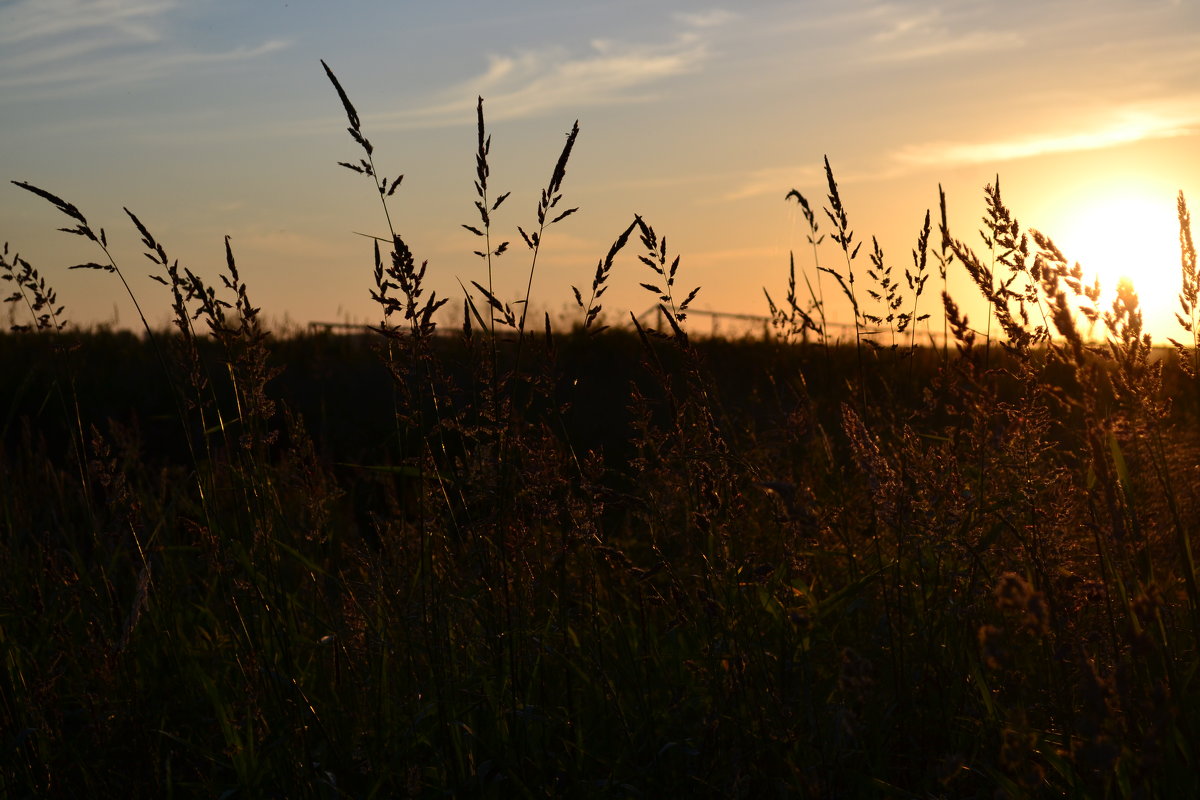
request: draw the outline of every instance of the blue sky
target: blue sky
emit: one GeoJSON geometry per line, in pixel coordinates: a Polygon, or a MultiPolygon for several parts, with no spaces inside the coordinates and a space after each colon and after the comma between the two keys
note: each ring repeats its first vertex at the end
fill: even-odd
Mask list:
{"type": "MultiPolygon", "coordinates": [[[[569,310],[571,284],[587,284],[597,260],[636,212],[644,215],[682,256],[682,282],[703,285],[696,307],[762,314],[762,287],[782,294],[789,249],[805,246],[789,188],[824,201],[823,155],[835,165],[858,238],[878,234],[890,261],[903,268],[922,217],[944,183],[958,236],[975,241],[984,185],[998,173],[1018,217],[1051,233],[1075,225],[1097,197],[1126,194],[1160,198],[1169,218],[1176,191],[1196,186],[1200,111],[1200,13],[1193,4],[1164,2],[752,2],[726,6],[673,0],[630,2],[233,2],[217,0],[0,0],[1,237],[47,275],[78,325],[117,318],[128,326],[133,313],[107,275],[63,271],[70,264],[95,258],[83,242],[53,232],[60,223],[51,207],[6,182],[26,180],[62,195],[110,233],[120,263],[136,276],[144,272],[136,234],[124,220],[123,205],[136,212],[181,263],[213,276],[223,263],[222,236],[229,234],[255,301],[274,319],[371,321],[369,243],[353,232],[378,233],[385,227],[370,185],[334,164],[356,156],[340,105],[318,62],[329,62],[359,110],[382,172],[407,176],[393,203],[398,224],[443,294],[480,275],[472,238],[459,224],[473,221],[474,103],[482,94],[493,140],[491,177],[496,191],[514,191],[496,221],[509,239],[532,220],[538,194],[575,119],[582,128],[567,176],[564,201],[582,210],[548,234],[533,303],[555,314],[569,310]]],[[[631,251],[614,272],[609,309],[642,311],[654,301],[637,286],[644,277],[631,251]]],[[[523,289],[529,259],[516,247],[499,264],[497,287],[511,299],[523,289]]],[[[168,317],[161,287],[140,279],[134,286],[155,322],[168,317]]]]}

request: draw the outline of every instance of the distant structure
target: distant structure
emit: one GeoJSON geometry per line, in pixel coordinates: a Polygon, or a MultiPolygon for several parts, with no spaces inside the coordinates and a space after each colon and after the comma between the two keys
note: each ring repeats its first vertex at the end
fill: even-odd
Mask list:
{"type": "MultiPolygon", "coordinates": [[[[696,309],[692,308],[686,312],[689,317],[708,317],[711,323],[709,335],[714,338],[721,336],[759,337],[765,340],[771,338],[772,334],[771,320],[770,316],[696,309]]],[[[656,305],[643,312],[637,319],[640,324],[652,324],[657,329],[661,330],[668,325],[660,306],[656,305]]],[[[853,338],[854,324],[829,322],[827,326],[832,341],[847,335],[853,338]]],[[[692,328],[691,333],[699,333],[692,328]]]]}
{"type": "MultiPolygon", "coordinates": [[[[711,324],[709,335],[714,338],[723,335],[728,335],[729,331],[722,329],[721,322],[731,323],[737,334],[748,337],[751,330],[757,331],[761,329],[761,338],[765,339],[770,337],[770,316],[703,310],[691,308],[686,312],[689,317],[708,317],[711,324]]],[[[655,317],[655,327],[661,330],[667,324],[660,306],[655,305],[638,317],[638,322],[646,322],[651,316],[655,317]]]]}
{"type": "MultiPolygon", "coordinates": [[[[753,338],[770,339],[773,333],[770,316],[708,310],[688,309],[688,318],[705,317],[710,323],[707,333],[690,327],[689,333],[700,336],[735,338],[753,338]]],[[[379,330],[375,326],[357,323],[313,321],[306,324],[310,333],[367,333],[379,330]]],[[[660,306],[655,305],[636,317],[639,324],[652,326],[659,331],[669,326],[660,306]]],[[[826,326],[830,335],[830,342],[853,340],[855,327],[852,323],[827,322],[826,326]]],[[[942,336],[940,331],[921,330],[917,337],[920,343],[940,347],[942,336]]],[[[864,337],[875,337],[880,344],[887,330],[862,328],[861,332],[864,337]]],[[[460,332],[457,325],[439,326],[438,332],[442,334],[460,332]]],[[[902,338],[907,342],[909,334],[905,333],[902,338]]]]}
{"type": "Polygon", "coordinates": [[[373,326],[362,324],[339,322],[330,322],[310,321],[307,326],[310,333],[351,332],[358,332],[363,333],[375,330],[373,326]]]}

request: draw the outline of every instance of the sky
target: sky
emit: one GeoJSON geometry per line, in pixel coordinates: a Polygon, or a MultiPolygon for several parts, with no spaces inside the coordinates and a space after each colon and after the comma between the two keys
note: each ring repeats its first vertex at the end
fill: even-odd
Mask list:
{"type": "MultiPolygon", "coordinates": [[[[927,0],[703,3],[674,0],[419,2],[272,0],[0,0],[0,240],[31,262],[56,289],[74,325],[137,326],[132,306],[112,274],[65,269],[100,257],[90,242],[55,231],[67,222],[51,205],[9,183],[24,180],[64,197],[107,233],[114,255],[154,326],[169,322],[168,291],[145,276],[153,270],[123,209],[133,210],[179,263],[217,283],[228,235],[252,299],[276,328],[317,321],[373,323],[371,235],[386,235],[387,225],[371,182],[336,165],[361,155],[346,131],[346,114],[320,63],[327,61],[358,110],[381,174],[406,176],[389,203],[396,227],[428,269],[429,286],[461,308],[462,286],[487,279],[475,237],[461,226],[475,223],[476,98],[482,95],[491,145],[491,192],[513,192],[494,217],[495,233],[514,244],[494,265],[494,291],[508,302],[523,298],[531,261],[516,229],[533,225],[540,192],[576,119],[581,129],[563,183],[563,205],[580,211],[547,231],[534,275],[530,310],[578,320],[571,285],[588,291],[597,262],[637,213],[667,239],[682,293],[700,285],[693,309],[765,315],[764,288],[779,300],[786,292],[789,252],[815,283],[814,264],[844,266],[827,240],[814,259],[792,189],[807,196],[827,230],[824,158],[831,162],[857,240],[867,242],[853,266],[863,287],[873,235],[898,278],[908,265],[926,209],[937,209],[939,184],[947,194],[951,234],[987,254],[978,234],[986,185],[999,178],[1005,201],[1023,226],[1043,231],[1111,287],[1122,274],[1135,280],[1155,337],[1182,335],[1171,321],[1179,271],[1176,194],[1200,200],[1200,7],[1193,3],[927,0]]],[[[614,323],[655,305],[635,241],[616,262],[604,306],[614,323]]],[[[948,277],[950,292],[982,327],[980,298],[959,267],[948,277]]],[[[854,318],[825,275],[829,319],[847,324],[854,318]]],[[[938,293],[930,291],[918,302],[939,320],[938,293]]],[[[692,328],[705,333],[713,323],[693,316],[692,328]]]]}

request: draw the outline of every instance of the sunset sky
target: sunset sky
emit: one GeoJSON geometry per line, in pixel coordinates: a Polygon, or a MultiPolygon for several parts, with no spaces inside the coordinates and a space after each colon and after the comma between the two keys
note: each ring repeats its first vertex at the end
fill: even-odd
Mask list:
{"type": "MultiPolygon", "coordinates": [[[[1023,224],[1045,231],[1087,266],[1118,254],[1103,279],[1129,274],[1144,294],[1156,335],[1181,335],[1169,321],[1179,268],[1174,198],[1180,189],[1200,208],[1200,9],[1186,2],[867,2],[748,2],[723,6],[673,0],[608,0],[604,2],[360,2],[187,0],[0,0],[0,237],[48,277],[75,324],[137,321],[114,276],[64,269],[98,257],[87,242],[54,231],[66,222],[51,206],[8,182],[30,181],[76,204],[96,227],[103,226],[153,325],[169,319],[167,290],[143,277],[151,268],[121,207],[133,210],[180,263],[214,280],[224,261],[223,236],[228,234],[253,298],[271,322],[372,321],[370,241],[354,233],[384,234],[387,227],[370,183],[335,164],[358,158],[340,103],[319,62],[327,61],[355,103],[383,174],[407,176],[393,199],[393,218],[419,259],[428,259],[433,289],[452,297],[485,274],[463,223],[474,223],[475,97],[482,94],[492,139],[492,189],[514,193],[496,215],[497,230],[515,244],[497,264],[497,293],[510,301],[522,295],[530,262],[515,227],[532,225],[538,198],[574,120],[581,130],[564,182],[564,203],[581,211],[548,232],[534,281],[532,308],[566,315],[573,305],[570,285],[589,286],[595,264],[635,213],[643,216],[681,257],[680,284],[703,286],[694,308],[763,314],[763,288],[784,295],[789,250],[811,271],[802,217],[784,195],[797,188],[817,206],[826,204],[822,157],[830,158],[858,239],[878,236],[888,262],[904,270],[927,207],[936,209],[939,182],[948,193],[952,234],[978,247],[984,186],[999,175],[1007,202],[1023,224]]],[[[637,285],[650,277],[631,246],[615,267],[606,306],[612,319],[649,308],[655,299],[637,285]]],[[[949,288],[971,308],[972,291],[957,271],[949,288]]],[[[831,317],[850,322],[846,306],[830,302],[831,317]]]]}

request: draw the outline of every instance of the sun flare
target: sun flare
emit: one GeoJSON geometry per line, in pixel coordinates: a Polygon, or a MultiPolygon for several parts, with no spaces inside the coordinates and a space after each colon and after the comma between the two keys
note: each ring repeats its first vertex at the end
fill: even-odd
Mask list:
{"type": "Polygon", "coordinates": [[[1174,196],[1161,197],[1133,189],[1125,189],[1099,195],[1070,211],[1056,231],[1047,231],[1068,259],[1081,265],[1088,283],[1098,276],[1101,286],[1101,311],[1109,311],[1119,282],[1127,278],[1137,291],[1146,329],[1161,343],[1166,336],[1179,336],[1174,317],[1180,285],[1179,227],[1174,196]]]}

